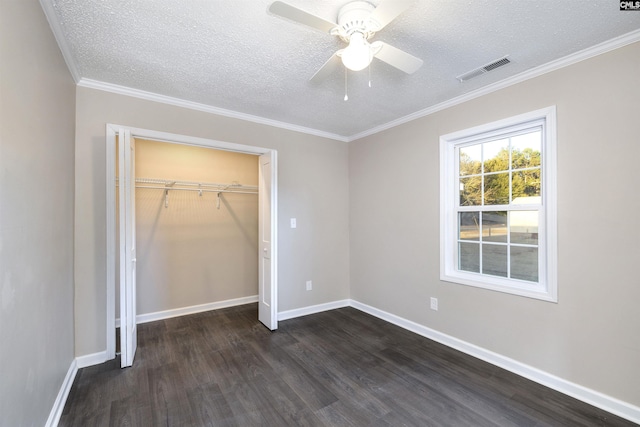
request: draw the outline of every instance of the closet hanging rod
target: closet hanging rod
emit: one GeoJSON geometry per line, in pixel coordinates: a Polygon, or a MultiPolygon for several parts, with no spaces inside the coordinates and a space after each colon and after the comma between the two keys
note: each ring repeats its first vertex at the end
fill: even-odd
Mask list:
{"type": "Polygon", "coordinates": [[[141,178],[136,178],[136,183],[144,184],[159,185],[166,187],[171,187],[172,189],[176,189],[176,187],[197,187],[197,189],[203,189],[207,188],[221,190],[233,189],[244,190],[258,190],[258,186],[251,186],[234,183],[217,183],[205,182],[183,181],[161,179],[141,178]]]}
{"type": "Polygon", "coordinates": [[[213,189],[181,188],[170,187],[170,188],[165,187],[145,186],[140,186],[136,185],[136,189],[140,188],[145,189],[154,189],[176,191],[188,191],[197,192],[220,193],[228,193],[251,194],[258,194],[258,192],[256,191],[228,190],[221,189],[217,190],[213,189]]]}

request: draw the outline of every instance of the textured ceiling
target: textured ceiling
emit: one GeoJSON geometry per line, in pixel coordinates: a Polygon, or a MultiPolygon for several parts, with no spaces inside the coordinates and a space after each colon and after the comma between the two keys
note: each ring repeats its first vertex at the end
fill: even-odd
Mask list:
{"type": "MultiPolygon", "coordinates": [[[[42,0],[49,19],[70,64],[79,79],[88,79],[141,90],[346,137],[356,135],[544,64],[633,31],[640,29],[640,12],[620,12],[618,1],[498,0],[420,0],[371,39],[384,41],[423,59],[425,63],[414,75],[407,75],[374,58],[370,68],[372,87],[368,87],[368,70],[348,73],[349,100],[344,102],[345,74],[341,68],[319,84],[310,84],[309,79],[336,50],[344,46],[335,36],[268,14],[269,0],[42,0]],[[513,63],[463,83],[454,77],[499,58],[507,54],[513,63]]],[[[349,0],[285,0],[290,4],[332,21],[336,20],[337,11],[349,0]]]]}

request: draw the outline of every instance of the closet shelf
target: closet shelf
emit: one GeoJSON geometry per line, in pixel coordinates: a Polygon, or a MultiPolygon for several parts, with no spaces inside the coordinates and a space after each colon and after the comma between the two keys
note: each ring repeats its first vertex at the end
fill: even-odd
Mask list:
{"type": "Polygon", "coordinates": [[[258,194],[258,186],[253,186],[243,185],[236,182],[230,183],[214,183],[204,182],[182,181],[161,179],[145,178],[136,178],[136,188],[171,190],[193,191],[202,192],[227,193],[258,194]]]}

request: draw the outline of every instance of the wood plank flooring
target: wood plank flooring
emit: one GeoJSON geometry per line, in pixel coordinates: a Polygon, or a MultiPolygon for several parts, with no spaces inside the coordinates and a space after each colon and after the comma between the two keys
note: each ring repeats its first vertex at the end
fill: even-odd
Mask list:
{"type": "Polygon", "coordinates": [[[280,322],[278,332],[270,332],[257,321],[257,304],[241,306],[138,325],[139,344],[134,367],[119,369],[119,359],[79,370],[62,415],[59,426],[414,426],[629,426],[634,425],[620,418],[351,308],[345,308],[280,322]]]}

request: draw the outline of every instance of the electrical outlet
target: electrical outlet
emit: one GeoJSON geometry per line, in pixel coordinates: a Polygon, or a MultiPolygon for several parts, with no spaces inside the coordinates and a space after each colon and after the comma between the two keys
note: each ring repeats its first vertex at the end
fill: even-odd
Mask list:
{"type": "Polygon", "coordinates": [[[431,297],[430,300],[430,308],[433,310],[437,311],[438,309],[438,299],[434,297],[431,297]]]}
{"type": "Polygon", "coordinates": [[[307,291],[311,291],[312,289],[312,282],[313,281],[310,280],[306,281],[306,289],[307,291]]]}
{"type": "Polygon", "coordinates": [[[294,229],[297,227],[297,222],[296,218],[291,218],[290,221],[290,226],[293,230],[294,229]]]}

